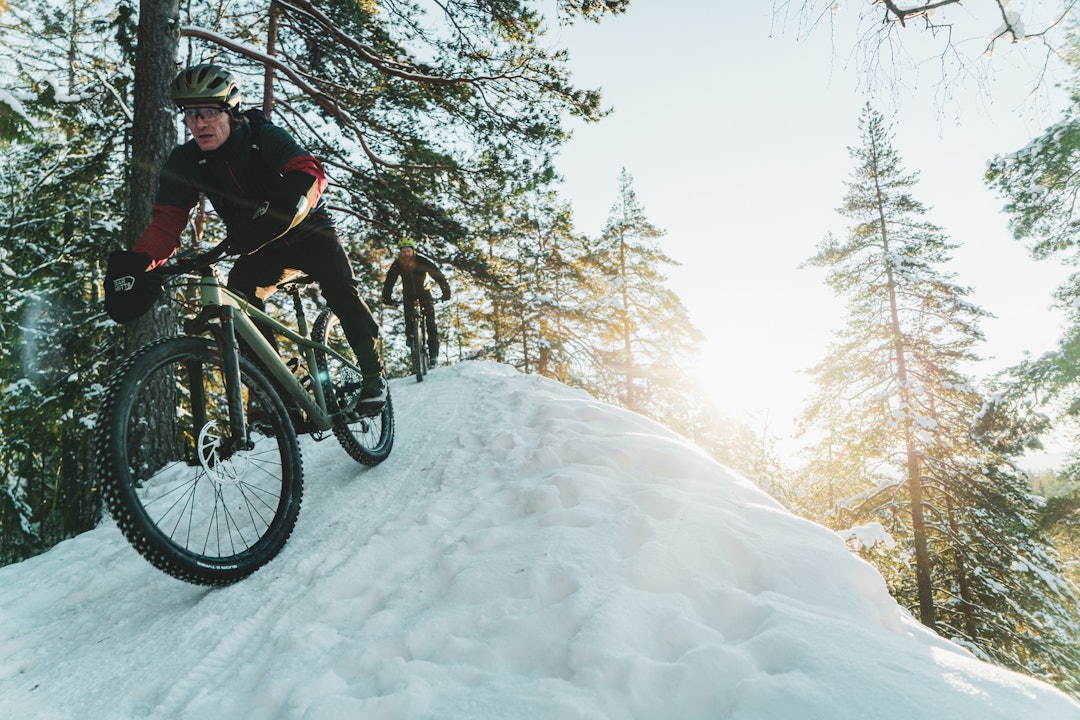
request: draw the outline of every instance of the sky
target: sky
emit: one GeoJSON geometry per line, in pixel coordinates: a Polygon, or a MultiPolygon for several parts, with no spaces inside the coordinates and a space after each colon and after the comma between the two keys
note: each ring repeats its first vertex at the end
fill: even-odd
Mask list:
{"type": "MultiPolygon", "coordinates": [[[[979,350],[986,360],[971,372],[982,376],[1055,347],[1063,316],[1052,308],[1051,292],[1069,273],[1059,261],[1035,261],[1010,233],[1002,202],[982,181],[988,159],[1016,150],[1059,119],[1066,95],[1057,85],[1069,75],[1054,61],[1041,85],[1037,81],[1046,52],[1038,43],[998,45],[993,57],[979,57],[996,20],[967,16],[971,9],[991,6],[984,0],[966,4],[953,35],[970,58],[971,78],[942,87],[935,60],[936,41],[913,25],[903,32],[898,80],[865,71],[853,24],[864,2],[838,3],[838,11],[809,32],[794,13],[801,3],[780,3],[793,9],[786,19],[773,14],[773,3],[711,3],[635,0],[626,14],[552,30],[553,43],[570,51],[572,76],[581,87],[600,88],[613,114],[596,124],[570,123],[574,135],[559,157],[564,196],[572,202],[579,231],[599,235],[615,198],[619,170],[632,174],[637,197],[650,221],[667,232],[660,246],[682,266],[669,271],[670,284],[688,308],[692,321],[707,336],[701,379],[724,411],[768,432],[788,435],[813,386],[805,371],[824,358],[834,333],[844,326],[846,306],[825,284],[822,269],[800,267],[829,232],[844,238],[848,222],[837,213],[854,167],[847,148],[859,145],[858,116],[867,101],[893,122],[894,144],[907,171],[920,173],[914,195],[932,209],[927,217],[961,246],[951,267],[958,283],[974,288],[970,299],[997,317],[981,324],[988,341],[979,350]]],[[[1012,3],[1012,8],[1030,9],[1029,30],[1047,2],[1012,3]]]]}
{"type": "Polygon", "coordinates": [[[24,720],[176,720],[222,718],[253,720],[547,719],[906,720],[927,715],[954,720],[1079,720],[1080,704],[1045,683],[979,661],[962,648],[926,630],[893,602],[879,573],[848,551],[838,534],[790,514],[766,494],[662,426],[545,378],[493,363],[467,362],[433,369],[422,384],[410,378],[391,381],[398,432],[390,457],[372,469],[357,464],[333,441],[301,440],[307,486],[296,530],[280,555],[248,579],[215,590],[183,583],[159,572],[131,548],[111,520],[24,562],[0,568],[0,717],[24,720]]]}

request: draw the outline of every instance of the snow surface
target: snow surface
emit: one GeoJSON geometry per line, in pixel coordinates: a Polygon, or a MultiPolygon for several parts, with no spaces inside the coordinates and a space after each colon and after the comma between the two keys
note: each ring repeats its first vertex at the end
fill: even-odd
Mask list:
{"type": "Polygon", "coordinates": [[[424,382],[393,381],[398,436],[390,459],[374,469],[355,464],[335,443],[304,440],[306,496],[295,533],[281,555],[251,578],[229,587],[209,590],[172,580],[139,557],[110,522],[25,562],[0,569],[0,718],[208,718],[344,720],[390,718],[520,719],[631,718],[815,720],[943,718],[1080,719],[1080,704],[1045,683],[986,664],[920,626],[896,605],[873,568],[850,554],[837,534],[790,514],[759,489],[659,425],[552,381],[491,363],[466,363],[436,368],[424,382]]]}

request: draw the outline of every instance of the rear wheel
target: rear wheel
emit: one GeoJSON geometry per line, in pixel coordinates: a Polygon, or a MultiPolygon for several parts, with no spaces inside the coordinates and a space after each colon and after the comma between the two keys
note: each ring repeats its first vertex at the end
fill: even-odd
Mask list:
{"type": "MultiPolygon", "coordinates": [[[[387,458],[392,448],[394,437],[394,420],[391,396],[388,389],[386,402],[379,413],[372,415],[361,415],[354,409],[360,394],[362,377],[353,369],[334,356],[316,349],[316,364],[318,377],[322,384],[328,410],[333,421],[333,431],[340,444],[353,459],[365,465],[376,465],[387,458]]],[[[324,310],[315,321],[312,331],[313,340],[331,347],[347,358],[353,358],[354,354],[344,335],[337,317],[329,310],[324,310]]]]}
{"type": "Polygon", "coordinates": [[[295,526],[302,498],[302,461],[296,435],[282,402],[261,372],[248,359],[240,357],[241,397],[251,417],[248,442],[232,434],[221,358],[214,343],[206,338],[183,336],[163,339],[147,345],[126,360],[111,381],[99,414],[95,437],[96,464],[105,503],[126,538],[148,561],[172,576],[195,584],[222,585],[237,581],[269,562],[283,547],[295,526]]]}

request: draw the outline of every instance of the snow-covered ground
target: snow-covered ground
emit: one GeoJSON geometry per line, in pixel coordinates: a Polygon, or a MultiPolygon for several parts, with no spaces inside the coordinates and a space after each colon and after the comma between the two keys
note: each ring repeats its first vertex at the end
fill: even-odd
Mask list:
{"type": "Polygon", "coordinates": [[[398,426],[395,448],[386,463],[368,470],[353,462],[333,441],[304,440],[306,494],[296,531],[280,557],[248,579],[220,590],[190,586],[162,574],[137,555],[110,522],[43,555],[0,570],[0,718],[310,719],[669,719],[842,720],[857,719],[1080,719],[1080,705],[1044,683],[985,664],[919,626],[891,600],[878,573],[848,552],[837,535],[788,513],[768,496],[664,428],[549,380],[486,362],[437,367],[423,383],[403,379],[392,383],[398,426]]]}

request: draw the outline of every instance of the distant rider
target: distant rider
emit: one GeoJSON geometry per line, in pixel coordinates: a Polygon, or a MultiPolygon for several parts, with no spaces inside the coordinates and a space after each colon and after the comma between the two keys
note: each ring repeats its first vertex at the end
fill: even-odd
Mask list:
{"type": "Polygon", "coordinates": [[[437,283],[441,290],[440,302],[448,300],[451,294],[449,285],[444,275],[432,260],[416,252],[416,242],[411,238],[404,238],[398,244],[399,254],[388,270],[382,289],[382,302],[389,305],[396,304],[391,295],[399,276],[401,280],[407,343],[411,349],[416,341],[414,331],[417,309],[414,301],[418,298],[425,314],[429,356],[432,365],[438,364],[439,342],[434,306],[434,299],[429,288],[429,278],[437,283]]]}

